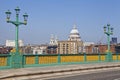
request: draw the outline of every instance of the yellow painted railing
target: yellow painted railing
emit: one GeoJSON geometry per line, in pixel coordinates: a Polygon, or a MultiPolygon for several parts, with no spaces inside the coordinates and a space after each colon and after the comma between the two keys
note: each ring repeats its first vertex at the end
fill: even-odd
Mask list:
{"type": "Polygon", "coordinates": [[[120,55],[118,55],[118,60],[120,60],[120,55]]]}
{"type": "Polygon", "coordinates": [[[112,58],[112,60],[117,60],[117,55],[113,55],[112,58]]]}
{"type": "MultiPolygon", "coordinates": [[[[107,57],[109,57],[105,54],[62,54],[46,55],[35,55],[29,54],[31,55],[23,55],[22,62],[23,60],[22,65],[23,67],[36,66],[45,65],[43,64],[48,65],[46,64],[50,65],[59,64],[65,64],[63,63],[67,64],[66,63],[70,64],[70,63],[72,64],[78,62],[82,63],[87,62],[96,62],[94,61],[99,62],[99,61],[102,62],[107,61],[107,57]]],[[[11,55],[0,55],[0,69],[4,68],[4,67],[8,68],[12,68],[12,59],[13,59],[11,55]]],[[[111,61],[120,61],[120,54],[113,54],[112,57],[111,61]]]]}
{"type": "Polygon", "coordinates": [[[39,57],[38,61],[39,59],[38,63],[41,64],[46,64],[57,63],[58,61],[58,56],[39,56],[39,57]]]}
{"type": "MultiPolygon", "coordinates": [[[[41,64],[50,64],[48,65],[53,64],[55,64],[60,63],[58,64],[66,63],[81,62],[81,63],[88,62],[93,62],[91,61],[95,62],[96,61],[97,62],[102,61],[106,61],[106,54],[97,54],[99,55],[95,54],[58,54],[60,55],[54,54],[56,55],[24,55],[24,59],[25,65],[32,66],[37,66],[41,64]]],[[[120,55],[114,55],[116,54],[112,55],[113,62],[115,59],[117,62],[118,58],[120,61],[120,55]]]]}
{"type": "Polygon", "coordinates": [[[71,56],[61,56],[61,63],[66,62],[83,62],[84,60],[84,56],[83,55],[79,56],[81,55],[73,56],[75,55],[71,56]]]}
{"type": "Polygon", "coordinates": [[[98,61],[99,60],[99,56],[97,55],[88,55],[86,59],[88,60],[86,61],[98,61]]]}
{"type": "Polygon", "coordinates": [[[0,56],[0,66],[7,66],[7,57],[2,56],[1,58],[0,56]]]}
{"type": "Polygon", "coordinates": [[[101,57],[101,61],[105,61],[106,59],[105,55],[101,55],[100,59],[101,57]]]}
{"type": "MultiPolygon", "coordinates": [[[[84,62],[89,61],[87,62],[92,61],[105,61],[106,59],[106,55],[93,55],[95,54],[91,55],[86,55],[88,54],[84,55],[58,55],[60,56],[56,55],[37,55],[38,60],[37,58],[36,60],[36,55],[25,56],[25,63],[26,65],[33,64],[48,64],[57,63],[72,62],[84,62]],[[60,57],[60,62],[58,58],[58,57],[60,57]]],[[[117,56],[115,55],[113,55],[113,60],[117,60],[117,56]]],[[[120,61],[120,54],[118,57],[120,61]]]]}
{"type": "Polygon", "coordinates": [[[26,64],[35,64],[35,56],[26,56],[25,60],[26,62],[26,64]]]}

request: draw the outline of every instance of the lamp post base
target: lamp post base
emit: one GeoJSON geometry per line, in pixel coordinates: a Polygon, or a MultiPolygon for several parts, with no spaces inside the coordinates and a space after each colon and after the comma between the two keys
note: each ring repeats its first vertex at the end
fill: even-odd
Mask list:
{"type": "Polygon", "coordinates": [[[112,53],[111,52],[107,52],[106,55],[106,60],[107,62],[111,62],[112,60],[112,53]]]}
{"type": "Polygon", "coordinates": [[[18,52],[14,52],[16,53],[11,53],[12,58],[11,56],[12,60],[11,58],[11,64],[12,68],[22,68],[22,55],[18,52]]]}

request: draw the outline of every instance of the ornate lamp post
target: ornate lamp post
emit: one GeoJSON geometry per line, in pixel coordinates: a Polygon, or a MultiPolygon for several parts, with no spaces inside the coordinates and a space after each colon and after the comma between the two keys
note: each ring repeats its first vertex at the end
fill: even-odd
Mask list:
{"type": "Polygon", "coordinates": [[[104,26],[104,32],[107,36],[108,49],[107,50],[107,60],[110,61],[111,61],[112,57],[112,53],[110,51],[110,35],[113,35],[113,28],[110,28],[110,24],[107,24],[107,28],[106,26],[104,26]],[[107,29],[107,32],[106,30],[107,29]]]}
{"type": "MultiPolygon", "coordinates": [[[[18,39],[19,41],[18,32],[19,34],[18,30],[19,32],[18,28],[19,30],[19,25],[26,25],[27,24],[27,20],[28,16],[26,13],[23,15],[24,19],[24,22],[20,22],[19,19],[19,14],[20,10],[18,6],[15,10],[16,12],[16,20],[14,21],[10,20],[11,11],[10,13],[9,9],[7,12],[5,12],[7,16],[6,21],[8,22],[6,23],[11,23],[15,25],[15,29],[16,33],[14,34],[16,34],[15,41],[15,49],[16,51],[14,55],[17,55],[19,56],[16,56],[15,60],[16,59],[18,58],[16,57],[19,57],[20,54],[19,53],[19,46],[18,39]]],[[[15,63],[14,61],[13,63],[15,63]]]]}

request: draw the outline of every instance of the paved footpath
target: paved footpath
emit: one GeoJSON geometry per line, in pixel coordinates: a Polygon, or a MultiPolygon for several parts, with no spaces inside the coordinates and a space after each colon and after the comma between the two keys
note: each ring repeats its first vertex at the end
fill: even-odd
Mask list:
{"type": "Polygon", "coordinates": [[[75,71],[80,70],[78,71],[83,70],[96,69],[105,68],[120,67],[120,62],[106,62],[102,63],[97,63],[83,64],[79,64],[65,65],[61,65],[51,66],[37,67],[26,68],[12,69],[0,70],[0,80],[4,79],[19,76],[17,77],[22,76],[37,75],[40,74],[38,75],[47,74],[55,73],[66,72],[75,71]]]}

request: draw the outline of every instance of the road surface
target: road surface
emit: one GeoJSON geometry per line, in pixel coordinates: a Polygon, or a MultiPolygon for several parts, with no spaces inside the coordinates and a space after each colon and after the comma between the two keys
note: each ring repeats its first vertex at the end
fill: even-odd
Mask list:
{"type": "Polygon", "coordinates": [[[81,73],[79,76],[79,72],[76,76],[76,74],[70,75],[72,76],[68,76],[66,77],[65,75],[58,78],[46,79],[49,80],[120,80],[120,70],[109,70],[111,71],[107,71],[103,72],[105,71],[102,72],[94,73],[81,75],[81,73]]]}

